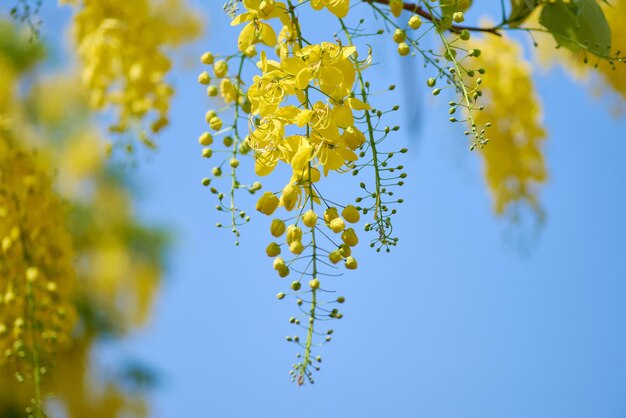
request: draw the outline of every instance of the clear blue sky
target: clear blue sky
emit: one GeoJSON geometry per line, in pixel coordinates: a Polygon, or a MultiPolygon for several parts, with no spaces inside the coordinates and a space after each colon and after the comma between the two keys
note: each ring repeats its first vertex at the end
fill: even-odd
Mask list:
{"type": "MultiPolygon", "coordinates": [[[[558,69],[536,78],[550,136],[545,148],[551,178],[540,194],[548,217],[541,232],[511,227],[494,216],[476,155],[470,153],[459,128],[447,122],[446,97],[433,101],[423,84],[429,74],[417,63],[399,59],[389,41],[375,51],[375,60],[382,63],[368,71],[372,84],[386,85],[392,78],[405,88],[379,98],[384,104],[416,109],[397,116],[402,128],[390,141],[411,149],[402,162],[408,167],[408,183],[400,192],[406,201],[395,220],[401,245],[389,255],[375,254],[364,245],[358,248],[359,269],[338,279],[336,286],[347,298],[343,319],[337,323],[334,341],[321,350],[325,361],[314,386],[296,387],[287,374],[296,355],[295,347],[284,342],[284,336],[293,332],[288,320],[297,307],[290,301],[277,301],[274,295],[288,286],[274,274],[263,247],[269,241],[268,218],[258,217],[244,229],[240,247],[234,247],[230,233],[212,226],[219,220],[213,197],[199,182],[212,167],[201,157],[196,138],[204,128],[204,113],[211,105],[195,79],[200,66],[174,73],[178,94],[173,104],[172,127],[162,135],[160,149],[140,164],[137,174],[146,191],[139,209],[145,218],[173,226],[179,236],[170,258],[170,268],[150,326],[134,335],[123,347],[121,356],[140,357],[160,371],[162,383],[152,396],[153,418],[195,417],[244,418],[254,417],[465,418],[617,418],[626,416],[626,245],[626,119],[611,118],[609,103],[595,99],[558,69]]],[[[229,28],[219,0],[196,2],[209,23],[205,38],[182,55],[195,62],[202,51],[230,52],[237,32],[229,28]]],[[[67,10],[59,12],[54,3],[45,5],[43,36],[51,36],[67,19],[67,10]]]]}

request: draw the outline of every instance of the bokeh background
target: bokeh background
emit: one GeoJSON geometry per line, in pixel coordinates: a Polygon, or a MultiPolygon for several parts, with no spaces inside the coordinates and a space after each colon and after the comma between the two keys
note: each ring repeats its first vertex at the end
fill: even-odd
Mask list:
{"type": "MultiPolygon", "coordinates": [[[[291,301],[277,301],[274,296],[288,285],[275,275],[263,250],[269,239],[269,219],[258,215],[245,228],[238,248],[230,232],[214,228],[219,218],[212,195],[199,182],[213,167],[201,158],[196,136],[205,129],[204,114],[213,104],[196,81],[201,53],[208,50],[218,53],[233,51],[237,33],[222,10],[222,1],[195,2],[193,6],[206,20],[206,31],[198,42],[178,52],[173,81],[176,90],[170,127],[161,134],[157,151],[139,153],[128,168],[138,189],[137,216],[148,224],[166,226],[174,234],[164,282],[149,323],[119,344],[98,349],[103,365],[132,360],[148,365],[155,371],[156,383],[149,396],[152,417],[377,417],[589,418],[626,416],[626,245],[626,118],[616,115],[614,98],[600,97],[561,68],[539,68],[534,77],[543,105],[549,138],[544,145],[550,179],[539,194],[546,216],[544,222],[516,222],[495,216],[477,156],[469,150],[461,127],[447,123],[447,98],[432,98],[424,82],[431,75],[418,61],[402,59],[388,41],[373,44],[375,65],[368,71],[371,83],[382,90],[393,79],[399,88],[374,98],[378,107],[402,106],[387,124],[402,127],[390,140],[411,151],[397,161],[408,167],[407,183],[399,192],[405,200],[394,222],[400,243],[390,254],[376,254],[364,245],[358,248],[359,269],[336,280],[335,286],[347,300],[332,343],[320,349],[325,361],[314,385],[299,387],[291,382],[288,373],[297,351],[283,340],[292,331],[288,319],[297,309],[291,301]]],[[[67,26],[71,11],[48,1],[40,12],[44,22],[41,35],[52,51],[47,71],[73,66],[67,26]]],[[[304,19],[303,26],[320,38],[337,29],[320,20],[304,19]]],[[[328,186],[330,193],[351,193],[349,178],[328,186]]]]}

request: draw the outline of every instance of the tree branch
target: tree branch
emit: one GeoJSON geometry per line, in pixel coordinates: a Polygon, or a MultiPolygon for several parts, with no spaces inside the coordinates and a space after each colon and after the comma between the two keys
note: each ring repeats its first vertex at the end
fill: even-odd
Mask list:
{"type": "MultiPolygon", "coordinates": [[[[497,36],[501,36],[498,27],[480,27],[457,25],[453,25],[448,29],[453,32],[458,33],[464,30],[489,33],[497,36]]],[[[437,22],[440,20],[428,12],[415,3],[403,2],[403,9],[414,13],[431,22],[437,22]]],[[[376,3],[385,5],[389,5],[390,0],[363,0],[364,2],[371,3],[376,3]]]]}

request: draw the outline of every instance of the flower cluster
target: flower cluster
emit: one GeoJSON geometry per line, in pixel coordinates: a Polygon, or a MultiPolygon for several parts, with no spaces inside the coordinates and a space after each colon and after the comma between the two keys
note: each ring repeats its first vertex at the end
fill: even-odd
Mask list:
{"type": "Polygon", "coordinates": [[[319,369],[321,358],[311,353],[315,347],[331,340],[332,329],[319,330],[317,320],[340,319],[344,316],[337,308],[326,308],[330,304],[343,304],[345,297],[323,300],[335,270],[341,265],[348,270],[355,270],[359,265],[352,251],[359,241],[357,225],[363,214],[373,214],[373,222],[365,225],[365,231],[375,231],[376,236],[370,245],[387,248],[396,244],[397,239],[390,237],[391,226],[389,205],[402,200],[385,200],[393,194],[391,187],[403,184],[402,166],[389,166],[393,151],[380,156],[377,148],[393,129],[378,127],[385,112],[372,108],[369,102],[369,85],[361,75],[371,62],[371,52],[361,59],[351,36],[356,32],[347,28],[341,19],[348,14],[350,2],[346,0],[321,0],[309,2],[313,10],[328,9],[345,29],[345,39],[328,42],[310,43],[303,37],[296,5],[291,2],[244,0],[242,13],[232,15],[232,26],[241,26],[235,54],[221,56],[207,51],[200,60],[210,68],[199,75],[198,82],[206,86],[208,97],[220,97],[225,106],[206,112],[207,131],[199,136],[203,158],[215,160],[219,154],[217,138],[221,137],[226,152],[202,182],[218,199],[217,211],[231,213],[230,227],[218,222],[218,227],[229,227],[239,239],[239,227],[251,217],[236,204],[236,192],[242,189],[254,194],[262,188],[261,183],[241,184],[237,175],[241,156],[253,156],[255,173],[258,177],[283,175],[285,166],[289,174],[278,191],[264,191],[256,201],[256,211],[268,216],[275,216],[270,225],[270,233],[274,240],[267,245],[266,254],[273,259],[273,267],[279,277],[292,276],[288,292],[279,292],[278,299],[293,295],[303,315],[291,317],[289,322],[306,330],[305,336],[291,335],[286,339],[302,347],[305,353],[292,370],[293,379],[301,384],[306,380],[313,381],[311,369],[319,369]],[[371,191],[361,182],[367,194],[356,199],[359,206],[330,200],[323,189],[326,179],[341,173],[363,173],[374,171],[375,184],[371,191]],[[227,168],[230,172],[230,192],[221,192],[218,188],[227,168]],[[254,73],[246,84],[246,65],[251,59],[256,63],[254,73]]]}
{"type": "Polygon", "coordinates": [[[498,122],[491,129],[490,144],[479,151],[484,161],[485,178],[492,193],[496,213],[501,214],[518,203],[527,203],[536,210],[540,210],[537,196],[538,186],[547,180],[547,171],[542,152],[542,143],[546,137],[546,133],[541,123],[541,107],[533,85],[530,64],[524,60],[520,45],[506,36],[498,37],[493,36],[474,41],[486,53],[479,58],[481,66],[488,72],[489,76],[482,85],[486,105],[485,109],[477,114],[476,120],[486,124],[493,120],[498,122]]]}
{"type": "Polygon", "coordinates": [[[39,376],[45,364],[49,364],[51,355],[61,347],[68,346],[76,317],[72,299],[76,283],[73,262],[74,253],[70,236],[66,226],[66,215],[61,201],[52,189],[51,181],[37,156],[21,149],[6,133],[1,133],[0,142],[0,365],[8,362],[12,364],[19,379],[39,376]]]}
{"type": "MultiPolygon", "coordinates": [[[[61,0],[77,8],[73,23],[73,34],[83,65],[82,78],[90,93],[90,102],[93,108],[100,109],[111,106],[117,110],[116,120],[110,127],[113,132],[125,132],[141,121],[149,125],[149,131],[154,135],[167,125],[170,101],[175,89],[165,80],[172,64],[167,54],[168,48],[175,47],[196,37],[200,30],[200,22],[181,0],[170,0],[159,2],[148,0],[61,0]]],[[[154,145],[142,126],[140,139],[150,146],[154,145]]]]}

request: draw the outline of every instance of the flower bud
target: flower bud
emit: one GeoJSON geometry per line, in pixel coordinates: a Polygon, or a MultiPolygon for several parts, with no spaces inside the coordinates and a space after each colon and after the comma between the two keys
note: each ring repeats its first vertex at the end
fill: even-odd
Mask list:
{"type": "Polygon", "coordinates": [[[346,244],[341,244],[338,251],[341,254],[343,258],[346,258],[350,256],[351,254],[351,248],[346,244]]]}
{"type": "Polygon", "coordinates": [[[303,215],[302,219],[304,225],[310,228],[314,228],[316,224],[318,216],[317,215],[313,210],[309,210],[303,215]]]}
{"type": "Polygon", "coordinates": [[[275,211],[279,204],[279,200],[273,193],[268,191],[263,194],[256,204],[256,210],[264,214],[269,216],[275,211]]]}
{"type": "Polygon", "coordinates": [[[207,111],[205,115],[205,120],[206,120],[208,124],[209,122],[212,118],[217,116],[217,113],[212,109],[211,109],[207,111]]]}
{"type": "Polygon", "coordinates": [[[345,224],[343,219],[339,217],[336,218],[330,221],[329,226],[329,227],[333,232],[337,233],[341,232],[345,228],[345,224]]]}
{"type": "Polygon", "coordinates": [[[279,237],[281,236],[285,233],[286,227],[285,223],[282,220],[278,219],[273,219],[271,223],[271,227],[270,228],[271,234],[275,237],[279,237]]]}
{"type": "Polygon", "coordinates": [[[212,53],[210,52],[205,52],[201,57],[201,62],[204,64],[208,65],[213,64],[214,60],[214,57],[212,53]]]}
{"type": "Polygon", "coordinates": [[[331,221],[339,216],[338,212],[336,207],[330,207],[324,211],[324,220],[327,226],[329,225],[331,221]]]}
{"type": "Polygon", "coordinates": [[[239,165],[239,160],[235,158],[232,158],[229,163],[230,167],[235,168],[237,168],[239,165]]]}
{"type": "Polygon", "coordinates": [[[316,278],[315,278],[311,280],[310,279],[309,284],[310,288],[314,290],[319,289],[320,285],[320,281],[316,278]]]}
{"type": "Polygon", "coordinates": [[[358,210],[352,205],[348,205],[343,209],[342,214],[342,216],[347,222],[352,223],[357,223],[360,219],[360,214],[358,210]]]}
{"type": "Polygon", "coordinates": [[[216,62],[215,62],[213,66],[213,69],[216,77],[220,78],[225,76],[228,70],[228,65],[226,61],[224,60],[220,60],[216,62]]]}
{"type": "Polygon", "coordinates": [[[356,259],[350,256],[346,258],[345,265],[346,268],[352,270],[356,269],[358,267],[356,259]]]}
{"type": "MultiPolygon", "coordinates": [[[[299,291],[301,288],[301,283],[298,281],[293,281],[290,286],[292,290],[297,291],[299,291]]],[[[294,321],[295,323],[295,320],[294,321]]]]}
{"type": "Polygon", "coordinates": [[[287,229],[286,241],[290,246],[292,242],[296,241],[300,242],[302,239],[302,229],[294,225],[290,225],[287,229]]]}
{"type": "Polygon", "coordinates": [[[276,257],[273,262],[273,268],[278,271],[287,267],[285,262],[283,258],[281,257],[276,257]]]}
{"type": "Polygon", "coordinates": [[[276,295],[276,296],[278,300],[282,300],[285,296],[286,295],[282,292],[281,292],[276,295]]]}
{"type": "Polygon", "coordinates": [[[202,153],[202,157],[205,158],[211,158],[213,152],[211,148],[203,148],[202,153]]]}
{"type": "Polygon", "coordinates": [[[298,187],[291,184],[288,184],[282,191],[281,199],[281,203],[287,211],[291,211],[295,206],[300,196],[300,190],[298,187]]]}
{"type": "Polygon", "coordinates": [[[289,247],[290,252],[297,255],[301,254],[303,252],[304,248],[303,244],[299,241],[292,241],[289,247]]]}
{"type": "Polygon", "coordinates": [[[271,242],[266,248],[266,252],[267,256],[271,257],[275,257],[278,256],[281,252],[280,246],[275,242],[271,242]]]}
{"type": "Polygon", "coordinates": [[[396,29],[393,35],[393,41],[397,43],[404,42],[406,38],[406,34],[405,31],[398,28],[399,29],[396,29]]]}
{"type": "Polygon", "coordinates": [[[335,264],[342,260],[344,258],[343,257],[338,249],[334,251],[330,252],[328,257],[332,264],[335,264]]]}
{"type": "Polygon", "coordinates": [[[345,230],[344,230],[341,236],[342,241],[347,245],[351,247],[357,246],[358,242],[358,238],[353,228],[349,228],[345,230]]]}
{"type": "Polygon", "coordinates": [[[290,273],[290,269],[287,267],[285,267],[278,270],[279,277],[283,278],[287,277],[290,273]]]}
{"type": "Polygon", "coordinates": [[[208,146],[212,144],[213,143],[213,139],[212,135],[208,132],[203,132],[198,139],[199,144],[204,146],[208,146]]]}
{"type": "Polygon", "coordinates": [[[397,50],[400,56],[407,56],[410,52],[410,48],[408,44],[404,42],[400,42],[398,45],[397,50]]]}
{"type": "Polygon", "coordinates": [[[204,71],[198,75],[198,82],[201,84],[207,85],[210,84],[211,78],[208,72],[204,71]]]}
{"type": "Polygon", "coordinates": [[[209,125],[211,129],[216,130],[216,131],[221,129],[222,127],[222,121],[220,117],[214,116],[209,121],[209,125]]]}
{"type": "Polygon", "coordinates": [[[420,28],[422,23],[420,16],[416,15],[414,15],[409,19],[408,24],[411,29],[416,30],[420,28]]]}

